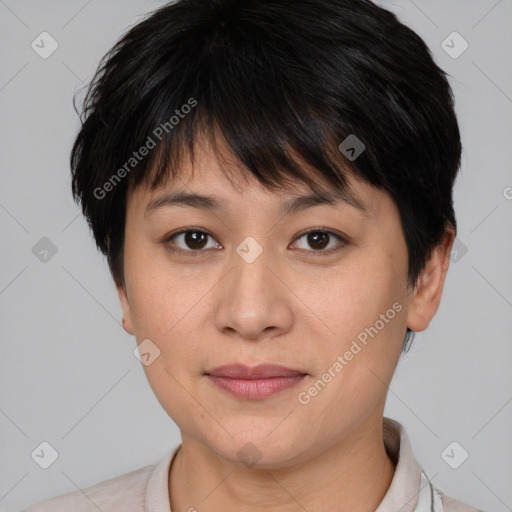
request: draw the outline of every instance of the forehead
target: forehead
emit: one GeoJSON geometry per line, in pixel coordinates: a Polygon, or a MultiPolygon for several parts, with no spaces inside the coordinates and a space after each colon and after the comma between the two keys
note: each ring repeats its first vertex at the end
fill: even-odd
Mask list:
{"type": "Polygon", "coordinates": [[[347,208],[365,218],[376,216],[379,205],[379,194],[383,195],[382,191],[360,180],[351,172],[344,173],[348,186],[343,190],[339,190],[322,177],[317,170],[305,169],[315,176],[313,187],[291,176],[286,184],[268,188],[238,162],[230,151],[221,150],[220,157],[208,145],[199,144],[192,160],[188,157],[182,160],[176,176],[172,178],[170,172],[165,182],[154,190],[146,185],[138,187],[129,194],[128,202],[135,210],[142,211],[145,219],[150,218],[157,210],[175,206],[186,206],[208,210],[221,214],[235,209],[239,211],[245,208],[280,206],[278,213],[285,215],[318,205],[337,206],[347,208]]]}

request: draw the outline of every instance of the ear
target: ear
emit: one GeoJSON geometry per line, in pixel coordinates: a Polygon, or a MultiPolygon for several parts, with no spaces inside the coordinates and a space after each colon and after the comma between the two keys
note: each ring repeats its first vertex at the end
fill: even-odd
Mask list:
{"type": "Polygon", "coordinates": [[[126,290],[122,286],[118,286],[117,289],[118,294],[122,309],[123,315],[122,324],[125,331],[130,334],[134,335],[133,325],[132,322],[130,306],[128,301],[127,294],[126,290]]]}
{"type": "Polygon", "coordinates": [[[446,228],[445,234],[441,243],[433,249],[432,255],[427,262],[424,269],[419,277],[414,290],[412,300],[408,311],[407,326],[414,331],[419,332],[424,330],[428,327],[438,308],[440,303],[445,280],[450,260],[451,250],[455,237],[455,232],[451,226],[446,228]]]}

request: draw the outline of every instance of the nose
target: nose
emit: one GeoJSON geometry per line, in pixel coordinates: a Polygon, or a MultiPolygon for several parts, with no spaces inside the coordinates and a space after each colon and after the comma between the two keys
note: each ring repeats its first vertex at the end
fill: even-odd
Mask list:
{"type": "Polygon", "coordinates": [[[215,320],[217,329],[225,334],[235,338],[254,341],[275,337],[287,332],[291,329],[293,322],[293,309],[292,302],[293,294],[285,282],[286,278],[282,264],[272,258],[272,249],[265,249],[254,258],[254,247],[241,245],[233,258],[233,267],[224,278],[216,290],[217,307],[215,313],[215,320]]]}

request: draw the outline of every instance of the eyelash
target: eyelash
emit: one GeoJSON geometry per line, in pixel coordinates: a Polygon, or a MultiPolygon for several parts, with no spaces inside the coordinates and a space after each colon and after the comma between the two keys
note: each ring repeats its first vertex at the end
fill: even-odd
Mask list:
{"type": "MultiPolygon", "coordinates": [[[[207,235],[214,239],[212,235],[202,229],[196,228],[189,228],[172,234],[165,237],[162,243],[164,243],[169,251],[193,256],[194,257],[200,257],[206,250],[202,249],[194,250],[187,250],[171,247],[170,243],[172,239],[182,234],[191,233],[199,233],[207,235]]],[[[306,235],[313,233],[320,233],[335,237],[341,242],[340,246],[328,250],[306,251],[317,255],[329,255],[339,251],[345,247],[348,242],[346,237],[328,230],[321,228],[312,228],[302,233],[294,239],[298,240],[306,235]]]]}

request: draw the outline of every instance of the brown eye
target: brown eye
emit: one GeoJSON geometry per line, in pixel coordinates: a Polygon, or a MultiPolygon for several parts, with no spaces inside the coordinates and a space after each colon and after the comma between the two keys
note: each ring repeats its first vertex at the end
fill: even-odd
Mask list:
{"type": "Polygon", "coordinates": [[[319,232],[314,232],[306,234],[308,244],[315,249],[324,249],[328,245],[329,241],[329,235],[325,233],[319,232]]]}
{"type": "Polygon", "coordinates": [[[329,254],[343,248],[347,242],[343,237],[332,232],[318,229],[314,229],[302,234],[297,240],[305,239],[305,241],[299,249],[304,249],[310,252],[318,252],[324,254],[329,254]],[[333,240],[339,242],[337,247],[335,242],[333,248],[333,240]]]}
{"type": "Polygon", "coordinates": [[[214,248],[218,245],[214,243],[213,246],[208,247],[208,239],[213,237],[209,234],[201,230],[193,229],[184,230],[167,237],[165,241],[168,244],[168,248],[172,251],[187,253],[194,256],[201,252],[204,252],[203,249],[214,248]]]}
{"type": "Polygon", "coordinates": [[[184,237],[183,240],[186,246],[192,249],[202,249],[206,244],[208,235],[206,233],[194,231],[189,231],[184,233],[183,232],[184,237]]]}
{"type": "MultiPolygon", "coordinates": [[[[210,234],[200,229],[193,229],[183,230],[166,237],[163,242],[168,250],[175,252],[193,256],[199,256],[208,252],[206,249],[217,249],[222,248],[210,234]]],[[[304,238],[304,243],[299,245],[299,249],[304,250],[310,253],[318,253],[318,255],[327,255],[340,250],[348,243],[345,237],[335,233],[317,228],[304,233],[295,240],[299,241],[304,238]]]]}

